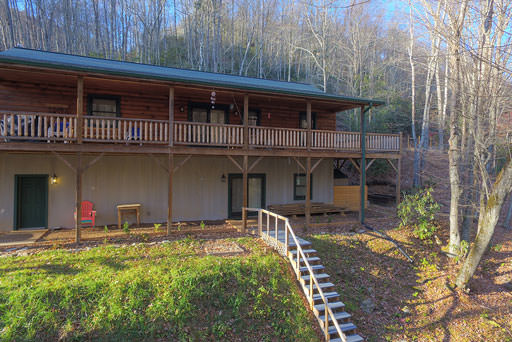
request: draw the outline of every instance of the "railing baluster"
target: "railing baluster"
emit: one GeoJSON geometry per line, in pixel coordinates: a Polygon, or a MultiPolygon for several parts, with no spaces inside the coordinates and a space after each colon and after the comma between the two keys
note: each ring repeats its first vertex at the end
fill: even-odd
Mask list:
{"type": "Polygon", "coordinates": [[[31,137],[35,137],[36,122],[35,119],[36,117],[33,115],[30,116],[31,122],[31,131],[30,135],[31,137]]]}

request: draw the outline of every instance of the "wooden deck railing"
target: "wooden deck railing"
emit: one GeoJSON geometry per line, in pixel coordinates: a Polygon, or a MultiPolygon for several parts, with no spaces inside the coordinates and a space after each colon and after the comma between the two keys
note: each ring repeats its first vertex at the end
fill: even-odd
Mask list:
{"type": "Polygon", "coordinates": [[[330,131],[316,130],[312,130],[312,149],[330,149],[348,151],[358,151],[360,148],[360,134],[355,132],[330,131]]]}
{"type": "MultiPolygon", "coordinates": [[[[84,116],[82,137],[84,142],[127,143],[150,144],[165,144],[169,142],[169,122],[165,120],[136,119],[111,117],[84,116]]],[[[76,115],[39,113],[0,112],[0,137],[3,141],[18,140],[32,141],[38,140],[51,142],[58,141],[71,142],[77,140],[77,120],[76,115]]],[[[175,121],[173,129],[174,144],[192,146],[212,146],[241,147],[244,143],[244,127],[240,125],[231,125],[175,121]]],[[[301,149],[307,149],[307,130],[271,127],[250,126],[248,130],[248,143],[251,148],[301,149]]],[[[311,148],[315,150],[360,151],[360,134],[356,132],[328,131],[323,130],[311,130],[311,148]]],[[[366,141],[367,150],[373,152],[400,152],[400,136],[396,134],[384,134],[368,133],[366,141]]]]}
{"type": "Polygon", "coordinates": [[[278,148],[298,148],[302,149],[307,147],[307,133],[305,130],[297,129],[251,126],[249,129],[249,145],[257,147],[278,148]]]}
{"type": "Polygon", "coordinates": [[[313,269],[302,247],[289,222],[288,218],[264,209],[246,208],[242,209],[248,212],[258,212],[258,235],[269,243],[280,252],[283,256],[289,260],[298,280],[301,280],[301,262],[307,269],[307,275],[309,275],[309,284],[308,291],[304,292],[311,308],[315,306],[314,288],[320,297],[324,308],[325,317],[323,326],[321,327],[327,342],[331,339],[329,328],[330,323],[334,325],[336,333],[342,341],[347,341],[347,337],[343,332],[333,311],[329,306],[329,302],[325,295],[313,269]],[[296,259],[290,251],[290,242],[293,242],[296,248],[296,259]],[[284,236],[284,241],[280,241],[279,237],[280,231],[280,223],[283,228],[284,236]],[[272,222],[274,227],[272,228],[272,222]]]}
{"type": "Polygon", "coordinates": [[[174,144],[197,145],[226,146],[243,146],[243,126],[237,125],[212,124],[192,122],[174,122],[174,144]]]}
{"type": "Polygon", "coordinates": [[[86,116],[84,119],[83,141],[101,142],[152,143],[167,144],[169,139],[168,130],[168,122],[164,120],[130,119],[122,118],[109,118],[86,116]]]}
{"type": "Polygon", "coordinates": [[[36,140],[59,141],[71,141],[76,139],[76,117],[68,115],[40,113],[22,113],[0,112],[0,137],[5,140],[9,139],[16,140],[36,140]]]}

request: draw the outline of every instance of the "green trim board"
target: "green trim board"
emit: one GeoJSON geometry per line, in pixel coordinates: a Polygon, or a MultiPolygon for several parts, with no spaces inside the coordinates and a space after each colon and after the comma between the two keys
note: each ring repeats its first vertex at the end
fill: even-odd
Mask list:
{"type": "Polygon", "coordinates": [[[49,174],[16,174],[14,181],[14,219],[13,226],[15,230],[30,228],[48,228],[48,194],[49,174]]]}
{"type": "Polygon", "coordinates": [[[321,99],[335,101],[347,105],[347,109],[356,108],[360,106],[372,104],[376,106],[385,104],[384,101],[325,93],[312,85],[300,83],[271,80],[233,75],[159,66],[89,57],[15,47],[0,53],[0,63],[13,64],[81,72],[91,72],[115,76],[151,79],[155,80],[207,86],[216,86],[234,89],[300,96],[311,99],[321,99]]]}

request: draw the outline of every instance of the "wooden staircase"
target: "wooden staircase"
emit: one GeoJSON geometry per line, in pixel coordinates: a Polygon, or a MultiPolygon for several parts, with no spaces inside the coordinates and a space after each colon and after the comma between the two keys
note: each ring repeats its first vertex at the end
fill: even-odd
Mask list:
{"type": "Polygon", "coordinates": [[[356,333],[356,326],[350,322],[351,315],[345,311],[345,304],[340,301],[340,295],[335,291],[334,284],[330,282],[330,276],[324,272],[324,268],[316,250],[311,249],[311,242],[298,237],[294,233],[287,218],[264,209],[243,208],[249,212],[258,212],[257,233],[266,243],[274,248],[290,262],[294,270],[312,311],[317,319],[327,341],[338,342],[357,342],[365,340],[356,333]]]}

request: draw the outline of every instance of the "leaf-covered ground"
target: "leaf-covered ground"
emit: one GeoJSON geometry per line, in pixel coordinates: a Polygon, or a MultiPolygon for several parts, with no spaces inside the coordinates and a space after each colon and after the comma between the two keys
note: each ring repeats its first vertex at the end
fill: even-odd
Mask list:
{"type": "Polygon", "coordinates": [[[319,341],[316,326],[283,259],[265,249],[257,239],[241,238],[231,240],[243,248],[245,253],[229,257],[205,255],[201,240],[189,238],[168,243],[125,245],[106,245],[80,251],[60,249],[44,251],[24,256],[7,256],[0,258],[0,341],[193,341],[319,341]]]}
{"type": "MultiPolygon", "coordinates": [[[[470,286],[469,293],[453,290],[452,286],[459,264],[443,255],[442,246],[446,244],[447,236],[439,235],[440,246],[435,241],[424,243],[413,237],[409,229],[394,229],[398,222],[392,219],[372,219],[369,225],[380,229],[399,242],[414,259],[414,264],[410,264],[404,256],[389,242],[367,233],[350,232],[351,227],[339,227],[336,232],[317,234],[311,231],[307,238],[318,252],[326,269],[347,307],[359,329],[359,333],[371,341],[512,341],[512,231],[498,228],[490,249],[470,286]],[[364,300],[375,306],[370,313],[364,312],[361,306],[364,300]]],[[[440,231],[448,231],[444,225],[440,231]]]]}

